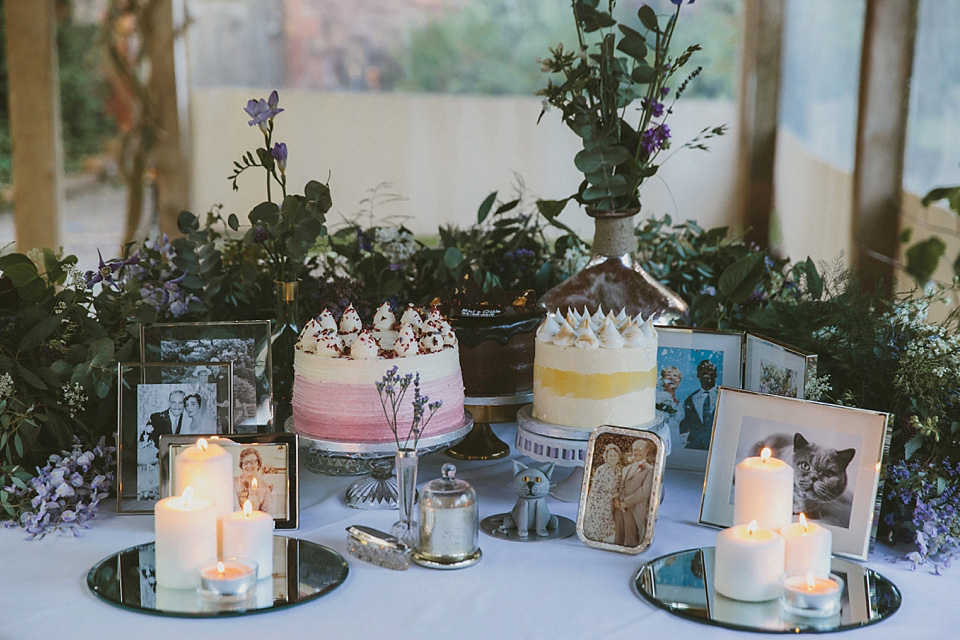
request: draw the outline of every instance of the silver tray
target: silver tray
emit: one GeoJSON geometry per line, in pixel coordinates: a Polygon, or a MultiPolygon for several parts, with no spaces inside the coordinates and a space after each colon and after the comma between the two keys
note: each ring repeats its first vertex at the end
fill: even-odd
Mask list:
{"type": "Polygon", "coordinates": [[[312,542],[284,536],[274,536],[274,571],[272,579],[260,579],[255,596],[241,605],[224,605],[203,601],[197,589],[166,589],[155,585],[155,543],[151,542],[124,549],[105,558],[91,568],[87,576],[87,585],[93,594],[107,603],[132,611],[161,616],[194,618],[250,615],[288,607],[316,599],[335,589],[345,581],[348,573],[348,566],[344,558],[334,550],[312,542]]]}

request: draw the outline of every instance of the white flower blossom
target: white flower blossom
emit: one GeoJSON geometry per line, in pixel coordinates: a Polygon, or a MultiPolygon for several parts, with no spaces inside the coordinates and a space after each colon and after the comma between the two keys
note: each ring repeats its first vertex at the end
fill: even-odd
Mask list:
{"type": "Polygon", "coordinates": [[[14,390],[14,381],[9,373],[4,373],[0,378],[0,399],[7,397],[12,397],[14,390]]]}

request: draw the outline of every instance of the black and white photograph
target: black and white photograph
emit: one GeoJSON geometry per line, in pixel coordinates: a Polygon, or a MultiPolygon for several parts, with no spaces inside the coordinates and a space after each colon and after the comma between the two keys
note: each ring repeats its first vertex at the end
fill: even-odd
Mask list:
{"type": "Polygon", "coordinates": [[[118,366],[120,381],[118,432],[118,475],[120,490],[117,509],[122,513],[147,513],[152,511],[153,504],[162,497],[159,462],[160,440],[163,435],[212,434],[230,434],[232,426],[232,362],[199,362],[195,363],[122,363],[118,366]]]}
{"type": "Polygon", "coordinates": [[[710,450],[700,514],[701,523],[725,527],[733,524],[734,468],[745,458],[759,455],[762,449],[769,448],[773,457],[784,461],[793,468],[793,512],[796,518],[801,512],[809,520],[828,528],[833,535],[834,553],[865,560],[876,525],[876,497],[881,489],[880,464],[889,441],[888,414],[884,413],[741,390],[721,388],[714,439],[710,450]]]}
{"type": "Polygon", "coordinates": [[[640,553],[652,543],[662,477],[665,448],[662,440],[653,432],[616,427],[599,427],[590,437],[579,506],[577,524],[578,536],[589,546],[631,554],[640,553]]]}
{"type": "Polygon", "coordinates": [[[745,346],[744,377],[743,388],[761,393],[801,399],[806,399],[806,382],[816,375],[817,367],[817,355],[758,335],[747,334],[745,346]]]}
{"type": "Polygon", "coordinates": [[[692,470],[704,470],[712,432],[719,386],[741,387],[743,333],[739,332],[669,327],[657,327],[659,342],[657,363],[658,369],[656,408],[663,416],[671,435],[671,453],[667,460],[667,467],[692,470]]]}
{"type": "MultiPolygon", "coordinates": [[[[224,448],[233,458],[234,510],[242,510],[245,502],[249,499],[253,509],[265,512],[274,518],[276,528],[298,528],[297,435],[290,433],[277,434],[235,434],[217,440],[217,444],[224,448]]],[[[161,497],[171,496],[176,481],[175,460],[177,455],[185,449],[195,444],[197,438],[189,435],[165,435],[160,439],[161,497]]]]}
{"type": "Polygon", "coordinates": [[[234,431],[238,433],[254,433],[268,430],[273,421],[270,352],[269,346],[270,330],[269,321],[244,321],[236,322],[151,324],[141,325],[141,355],[144,362],[233,362],[234,408],[234,431]]]}

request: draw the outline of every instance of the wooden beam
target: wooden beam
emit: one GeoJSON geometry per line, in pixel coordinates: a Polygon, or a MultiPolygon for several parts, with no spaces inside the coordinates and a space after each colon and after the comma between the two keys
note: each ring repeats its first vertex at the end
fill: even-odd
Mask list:
{"type": "Polygon", "coordinates": [[[155,169],[156,199],[160,231],[172,236],[179,235],[176,222],[180,211],[188,209],[189,185],[187,114],[186,59],[182,31],[185,21],[184,0],[157,0],[150,8],[151,37],[147,43],[151,65],[149,92],[156,109],[157,124],[159,129],[153,155],[155,169]]]}
{"type": "Polygon", "coordinates": [[[895,275],[894,259],[897,255],[910,78],[912,71],[918,0],[867,0],[861,63],[853,195],[854,269],[862,285],[869,289],[879,285],[888,296],[892,294],[895,275]]]}
{"type": "Polygon", "coordinates": [[[774,164],[776,145],[782,47],[782,25],[784,13],[784,0],[745,0],[744,5],[745,18],[743,59],[741,69],[740,93],[738,179],[741,222],[748,229],[746,238],[762,247],[769,246],[770,220],[774,204],[774,164]]]}
{"type": "Polygon", "coordinates": [[[63,157],[54,0],[5,0],[10,122],[12,143],[12,162],[14,185],[14,220],[17,250],[23,252],[39,247],[58,248],[60,243],[59,215],[63,208],[63,157]]]}

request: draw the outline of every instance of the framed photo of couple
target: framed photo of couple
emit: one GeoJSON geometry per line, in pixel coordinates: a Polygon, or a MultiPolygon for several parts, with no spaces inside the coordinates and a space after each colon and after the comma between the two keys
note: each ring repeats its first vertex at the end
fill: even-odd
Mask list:
{"type": "Polygon", "coordinates": [[[641,553],[652,543],[660,496],[666,451],[663,440],[653,432],[612,426],[602,426],[592,432],[588,441],[576,528],[578,536],[587,546],[632,554],[641,553]]]}
{"type": "Polygon", "coordinates": [[[118,513],[152,513],[154,504],[160,497],[159,450],[161,434],[228,434],[233,429],[233,364],[229,362],[192,362],[188,363],[119,363],[118,368],[118,513]]]}
{"type": "Polygon", "coordinates": [[[882,479],[879,469],[890,443],[889,414],[748,391],[724,388],[720,391],[714,432],[703,489],[700,518],[702,524],[726,527],[733,525],[733,488],[735,467],[746,457],[759,455],[761,448],[769,447],[774,455],[794,468],[793,514],[804,513],[806,518],[830,530],[833,536],[833,553],[865,561],[877,530],[882,479]]]}
{"type": "Polygon", "coordinates": [[[656,407],[663,415],[670,432],[671,452],[666,463],[669,468],[701,471],[705,469],[720,386],[739,388],[743,386],[743,352],[744,336],[742,332],[658,326],[658,341],[656,407]]]}
{"type": "Polygon", "coordinates": [[[141,362],[233,362],[233,433],[260,433],[283,430],[273,425],[272,376],[269,321],[233,321],[201,323],[157,323],[140,325],[141,362]]]}
{"type": "MultiPolygon", "coordinates": [[[[298,460],[298,435],[291,433],[278,434],[232,434],[215,441],[233,457],[234,510],[242,510],[244,501],[250,500],[254,509],[267,513],[273,517],[277,529],[298,529],[299,497],[297,468],[298,460]]],[[[185,449],[195,444],[199,437],[188,435],[167,435],[161,435],[159,453],[161,498],[173,495],[176,484],[176,456],[185,449]]]]}

